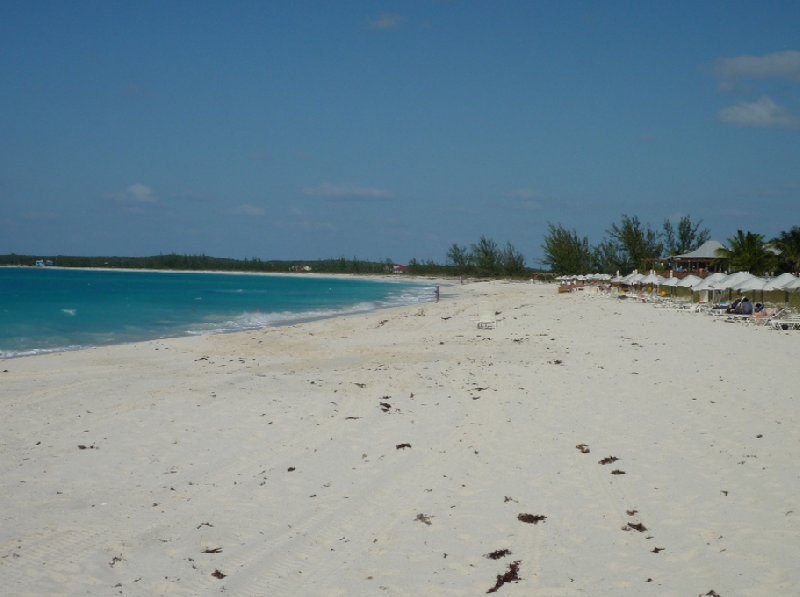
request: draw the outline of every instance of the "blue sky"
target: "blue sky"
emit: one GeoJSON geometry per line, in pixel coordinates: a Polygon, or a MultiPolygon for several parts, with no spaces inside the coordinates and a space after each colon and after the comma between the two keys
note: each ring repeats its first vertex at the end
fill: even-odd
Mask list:
{"type": "Polygon", "coordinates": [[[0,253],[95,255],[148,255],[172,252],[269,259],[358,258],[443,261],[451,244],[469,245],[485,235],[503,245],[510,241],[535,267],[548,222],[565,225],[597,244],[624,213],[656,227],[687,214],[711,228],[712,237],[723,241],[740,228],[772,237],[800,221],[800,2],[570,2],[408,0],[400,2],[6,1],[0,9],[0,253]]]}

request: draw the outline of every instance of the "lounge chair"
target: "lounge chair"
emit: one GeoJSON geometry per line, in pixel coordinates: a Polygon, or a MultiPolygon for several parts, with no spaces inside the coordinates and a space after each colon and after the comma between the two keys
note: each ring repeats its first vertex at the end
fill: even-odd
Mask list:
{"type": "Polygon", "coordinates": [[[784,314],[784,315],[774,318],[769,321],[769,325],[774,329],[781,330],[800,330],[800,314],[784,314]]]}
{"type": "Polygon", "coordinates": [[[782,318],[786,313],[785,309],[772,310],[770,309],[765,309],[758,312],[754,312],[753,317],[753,323],[761,326],[770,325],[773,320],[782,318]]]}

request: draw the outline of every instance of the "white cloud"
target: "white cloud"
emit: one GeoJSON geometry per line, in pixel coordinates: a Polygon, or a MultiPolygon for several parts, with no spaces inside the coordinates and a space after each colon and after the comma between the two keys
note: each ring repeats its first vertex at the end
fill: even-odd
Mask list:
{"type": "Polygon", "coordinates": [[[514,205],[516,209],[520,210],[531,211],[543,209],[543,205],[540,200],[543,196],[542,193],[529,188],[520,188],[512,190],[508,193],[508,197],[514,200],[514,205]]]}
{"type": "Polygon", "coordinates": [[[401,27],[407,21],[406,17],[400,15],[384,14],[377,18],[369,20],[369,28],[375,30],[395,29],[401,27]]]}
{"type": "Polygon", "coordinates": [[[150,203],[158,201],[158,198],[152,188],[146,185],[140,183],[136,183],[129,186],[126,190],[129,198],[138,202],[150,203]]]}
{"type": "Polygon", "coordinates": [[[755,102],[741,102],[737,105],[726,108],[719,112],[718,116],[721,121],[738,126],[755,127],[790,128],[798,126],[798,120],[785,108],[777,104],[769,97],[765,95],[755,102]]]}
{"type": "Polygon", "coordinates": [[[371,187],[366,187],[349,184],[334,184],[326,182],[319,185],[304,188],[303,193],[308,196],[313,197],[344,200],[386,200],[392,197],[391,193],[382,189],[371,187]]]}
{"type": "Polygon", "coordinates": [[[800,82],[800,51],[785,51],[759,56],[742,56],[720,60],[714,68],[714,73],[720,82],[720,88],[725,91],[729,91],[735,88],[738,81],[749,79],[767,79],[776,78],[800,82]]]}
{"type": "Polygon", "coordinates": [[[231,210],[230,213],[234,215],[250,217],[262,217],[266,215],[266,211],[264,208],[252,205],[253,204],[243,204],[231,210]]]}
{"type": "Polygon", "coordinates": [[[158,196],[152,188],[142,183],[134,183],[122,191],[118,192],[110,193],[107,196],[112,199],[122,202],[147,203],[155,203],[159,200],[158,196]]]}

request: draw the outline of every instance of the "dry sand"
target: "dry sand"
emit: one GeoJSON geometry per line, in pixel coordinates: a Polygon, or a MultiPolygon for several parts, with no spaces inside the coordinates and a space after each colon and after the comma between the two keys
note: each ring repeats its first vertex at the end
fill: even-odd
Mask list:
{"type": "Polygon", "coordinates": [[[800,430],[798,376],[800,334],[745,326],[580,292],[559,296],[554,286],[488,282],[443,288],[443,302],[241,334],[169,340],[1,361],[0,366],[0,575],[3,595],[85,594],[102,595],[480,595],[494,588],[502,595],[800,595],[800,430]],[[481,301],[493,305],[503,320],[496,330],[478,330],[475,321],[481,301]]]}

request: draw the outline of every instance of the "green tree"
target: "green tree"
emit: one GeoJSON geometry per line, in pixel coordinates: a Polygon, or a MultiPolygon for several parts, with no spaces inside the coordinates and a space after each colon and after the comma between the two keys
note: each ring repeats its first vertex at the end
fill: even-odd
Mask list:
{"type": "Polygon", "coordinates": [[[710,230],[707,228],[700,229],[703,220],[693,223],[690,216],[683,216],[678,223],[677,231],[670,220],[665,220],[663,225],[664,237],[664,248],[666,256],[677,255],[689,252],[696,249],[710,238],[710,230]]]}
{"type": "Polygon", "coordinates": [[[452,264],[458,275],[463,275],[467,270],[469,266],[469,254],[466,248],[455,243],[454,242],[447,253],[447,261],[452,264]]]}
{"type": "Polygon", "coordinates": [[[502,271],[505,276],[518,277],[525,275],[525,260],[523,255],[508,241],[500,256],[502,271]]]}
{"type": "Polygon", "coordinates": [[[574,230],[570,231],[559,225],[548,223],[548,232],[545,237],[542,246],[544,254],[544,263],[549,267],[550,271],[565,274],[584,274],[593,269],[593,260],[592,251],[587,237],[580,238],[574,230]]]}
{"type": "Polygon", "coordinates": [[[762,235],[750,232],[746,233],[738,229],[736,235],[726,240],[729,248],[722,248],[717,250],[717,255],[727,261],[728,268],[733,271],[746,271],[756,275],[760,275],[777,270],[778,256],[768,248],[762,235]]]}
{"type": "Polygon", "coordinates": [[[772,240],[772,244],[781,251],[780,260],[782,265],[786,270],[795,273],[800,272],[800,226],[794,226],[788,231],[781,232],[778,237],[772,240]]]}
{"type": "Polygon", "coordinates": [[[593,267],[590,268],[602,273],[614,274],[618,271],[628,273],[630,269],[627,264],[627,257],[617,243],[610,239],[606,239],[592,249],[592,261],[593,267]]]}
{"type": "Polygon", "coordinates": [[[499,249],[495,241],[481,235],[479,242],[471,246],[470,257],[470,262],[475,269],[477,274],[481,276],[490,276],[497,275],[501,269],[501,258],[499,249]]]}
{"type": "Polygon", "coordinates": [[[650,260],[654,260],[661,256],[663,249],[663,245],[659,239],[659,234],[648,226],[643,226],[636,216],[631,217],[623,214],[620,224],[613,224],[608,233],[611,241],[616,244],[617,252],[621,262],[619,269],[626,271],[637,269],[647,269],[650,260]]]}

